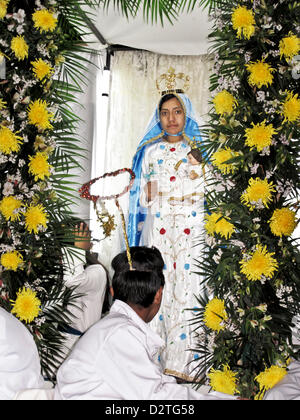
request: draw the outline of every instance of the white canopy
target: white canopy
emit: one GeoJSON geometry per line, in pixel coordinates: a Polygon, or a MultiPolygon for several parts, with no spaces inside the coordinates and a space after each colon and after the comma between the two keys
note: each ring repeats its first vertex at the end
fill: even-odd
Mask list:
{"type": "Polygon", "coordinates": [[[161,54],[180,55],[199,55],[206,54],[208,49],[208,35],[212,29],[212,24],[209,20],[207,9],[196,8],[190,13],[186,12],[180,15],[173,25],[165,19],[164,26],[159,22],[151,24],[145,22],[142,10],[135,18],[131,17],[127,18],[123,16],[111,6],[107,12],[100,8],[93,19],[96,27],[108,44],[102,47],[115,44],[126,46],[137,49],[142,49],[161,54]]]}

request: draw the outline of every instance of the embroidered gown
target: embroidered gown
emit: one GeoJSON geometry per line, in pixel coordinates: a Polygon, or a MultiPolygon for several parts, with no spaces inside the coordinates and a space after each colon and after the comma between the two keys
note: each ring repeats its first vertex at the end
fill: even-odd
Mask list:
{"type": "Polygon", "coordinates": [[[175,143],[170,143],[163,140],[148,147],[145,153],[142,168],[140,201],[141,205],[148,208],[148,213],[142,229],[141,245],[154,246],[160,250],[165,262],[164,272],[165,278],[165,284],[162,303],[160,310],[150,325],[165,341],[165,347],[159,357],[166,373],[191,381],[194,375],[192,371],[198,364],[188,362],[198,359],[198,355],[188,350],[194,348],[195,336],[193,332],[194,326],[190,325],[189,320],[193,319],[193,312],[184,310],[198,306],[195,296],[201,295],[201,276],[192,272],[197,270],[195,259],[199,260],[202,252],[202,246],[199,239],[203,234],[204,200],[204,177],[203,173],[197,180],[190,180],[186,171],[178,169],[178,162],[183,162],[183,166],[187,164],[187,157],[190,147],[185,140],[175,143]],[[152,202],[147,202],[144,188],[148,181],[157,182],[158,193],[152,202]]]}

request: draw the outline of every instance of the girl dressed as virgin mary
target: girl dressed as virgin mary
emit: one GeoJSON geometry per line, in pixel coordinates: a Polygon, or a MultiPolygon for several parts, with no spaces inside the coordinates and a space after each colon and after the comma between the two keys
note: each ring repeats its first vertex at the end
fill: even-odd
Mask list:
{"type": "Polygon", "coordinates": [[[193,315],[190,310],[197,306],[196,296],[201,294],[201,277],[195,273],[195,259],[200,260],[202,251],[201,237],[203,233],[204,203],[204,167],[200,179],[191,180],[182,169],[187,163],[187,154],[192,148],[201,148],[201,139],[199,127],[189,98],[184,94],[177,91],[162,96],[144,136],[139,145],[133,160],[133,167],[136,177],[130,196],[128,226],[128,238],[130,246],[144,245],[157,247],[162,253],[165,264],[164,270],[165,282],[162,304],[159,312],[150,325],[165,341],[165,346],[158,358],[162,364],[165,373],[187,381],[193,381],[195,364],[190,362],[197,360],[198,354],[190,350],[195,348],[196,339],[191,322],[193,315]]]}

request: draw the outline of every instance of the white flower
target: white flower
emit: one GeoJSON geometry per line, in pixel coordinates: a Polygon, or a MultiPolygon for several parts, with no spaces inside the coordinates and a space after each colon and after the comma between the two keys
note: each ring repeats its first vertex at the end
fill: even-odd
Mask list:
{"type": "Polygon", "coordinates": [[[4,196],[9,196],[14,194],[14,191],[13,184],[9,183],[11,182],[7,182],[4,184],[3,191],[4,192],[2,192],[4,196]]]}
{"type": "Polygon", "coordinates": [[[255,308],[259,310],[262,312],[266,312],[267,310],[267,304],[261,304],[255,308]]]}
{"type": "Polygon", "coordinates": [[[13,19],[17,20],[18,23],[23,23],[24,21],[25,15],[25,11],[23,9],[19,9],[17,13],[13,13],[12,18],[13,16],[13,19]]]}
{"type": "Polygon", "coordinates": [[[250,171],[252,175],[256,174],[259,167],[259,164],[257,163],[255,164],[254,164],[250,167],[250,171]]]}

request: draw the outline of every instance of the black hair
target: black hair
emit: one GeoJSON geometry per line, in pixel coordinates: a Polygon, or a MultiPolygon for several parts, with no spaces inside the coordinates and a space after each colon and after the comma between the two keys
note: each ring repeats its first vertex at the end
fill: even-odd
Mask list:
{"type": "Polygon", "coordinates": [[[159,112],[161,112],[162,105],[167,101],[173,98],[174,98],[178,99],[176,95],[171,93],[169,94],[167,94],[161,97],[163,98],[160,99],[159,106],[159,112]]]}
{"type": "MultiPolygon", "coordinates": [[[[132,265],[134,269],[141,271],[145,271],[154,270],[162,271],[164,266],[164,262],[162,256],[160,252],[157,248],[153,247],[139,246],[135,246],[130,248],[130,252],[132,261],[132,265]]],[[[124,251],[113,258],[111,265],[115,273],[129,270],[129,265],[126,251],[124,251]]]]}
{"type": "Polygon", "coordinates": [[[128,304],[132,304],[139,305],[145,308],[149,307],[153,302],[156,294],[160,287],[163,287],[165,282],[163,273],[155,270],[147,271],[130,270],[114,274],[112,281],[112,285],[114,292],[114,299],[118,299],[128,304]]]}
{"type": "Polygon", "coordinates": [[[203,158],[202,160],[202,155],[199,149],[194,148],[192,149],[187,153],[190,154],[200,163],[201,161],[202,163],[203,158]]]}
{"type": "Polygon", "coordinates": [[[157,291],[165,282],[163,273],[164,263],[162,256],[159,250],[155,247],[137,246],[130,248],[133,271],[130,271],[126,250],[113,258],[111,265],[115,272],[112,280],[112,284],[114,291],[114,299],[118,299],[128,303],[138,304],[144,307],[151,305],[157,291]]]}

